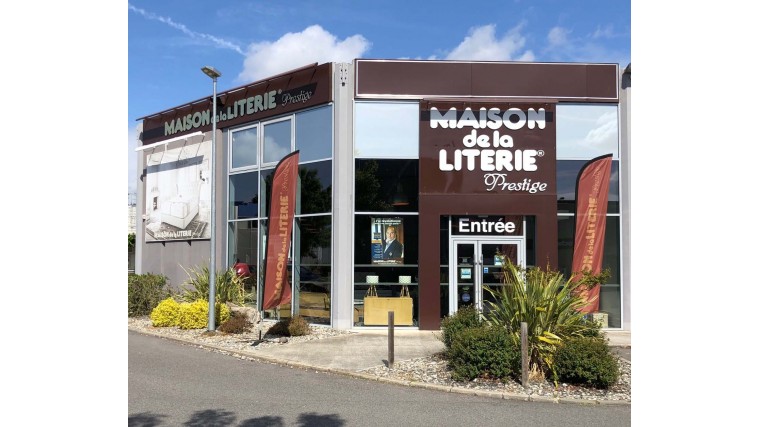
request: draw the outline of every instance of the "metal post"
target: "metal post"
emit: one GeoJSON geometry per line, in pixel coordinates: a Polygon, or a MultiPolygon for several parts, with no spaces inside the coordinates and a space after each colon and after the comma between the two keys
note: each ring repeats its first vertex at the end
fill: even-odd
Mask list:
{"type": "Polygon", "coordinates": [[[521,347],[522,371],[521,380],[523,387],[528,387],[529,379],[529,365],[530,357],[528,339],[528,326],[526,322],[521,322],[521,347]]]}
{"type": "Polygon", "coordinates": [[[215,245],[216,213],[215,200],[216,188],[215,177],[216,126],[217,120],[216,103],[216,87],[217,79],[222,74],[212,67],[205,66],[201,69],[205,74],[212,78],[213,84],[212,111],[212,131],[211,164],[210,181],[211,185],[210,218],[210,244],[211,248],[209,268],[209,308],[208,331],[212,332],[216,330],[215,323],[215,290],[216,268],[215,245]]]}
{"type": "Polygon", "coordinates": [[[393,369],[394,359],[394,311],[389,311],[388,314],[388,365],[389,369],[393,369]]]}

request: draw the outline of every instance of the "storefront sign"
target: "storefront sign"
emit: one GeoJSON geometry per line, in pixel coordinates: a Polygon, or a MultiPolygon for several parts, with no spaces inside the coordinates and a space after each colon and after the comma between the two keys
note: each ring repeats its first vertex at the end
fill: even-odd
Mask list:
{"type": "MultiPolygon", "coordinates": [[[[316,88],[316,84],[312,84],[302,88],[298,88],[285,92],[281,89],[269,91],[265,93],[237,100],[223,108],[217,114],[217,122],[219,126],[225,126],[225,122],[238,118],[249,118],[257,113],[275,109],[279,107],[285,107],[290,104],[305,103],[310,100],[316,88]]],[[[164,136],[171,136],[180,132],[193,130],[210,125],[211,109],[206,110],[164,121],[164,136]]]]}
{"type": "MultiPolygon", "coordinates": [[[[325,103],[332,100],[332,92],[330,75],[331,63],[310,67],[264,81],[256,82],[241,88],[219,93],[217,97],[217,123],[219,127],[227,127],[262,119],[325,103]]],[[[142,138],[143,146],[171,137],[197,131],[207,131],[211,129],[213,107],[211,97],[145,118],[142,138]]]]}
{"type": "Polygon", "coordinates": [[[555,143],[554,108],[553,104],[470,103],[430,102],[422,106],[420,129],[421,134],[420,153],[424,169],[421,193],[436,193],[441,192],[530,194],[552,194],[556,192],[555,186],[556,152],[555,143]]]}

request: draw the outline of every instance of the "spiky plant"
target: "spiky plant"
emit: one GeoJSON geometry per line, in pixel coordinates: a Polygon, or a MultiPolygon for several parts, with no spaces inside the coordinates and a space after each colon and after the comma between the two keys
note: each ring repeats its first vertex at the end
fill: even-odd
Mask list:
{"type": "Polygon", "coordinates": [[[558,345],[565,339],[572,336],[581,336],[589,327],[584,314],[578,310],[586,304],[586,300],[577,293],[583,288],[589,286],[588,279],[572,277],[566,279],[560,272],[538,267],[525,269],[512,263],[508,258],[502,262],[504,266],[503,285],[495,289],[483,288],[493,296],[493,301],[485,301],[488,311],[485,317],[490,324],[502,326],[511,334],[513,340],[519,345],[521,322],[527,323],[531,371],[547,374],[551,373],[555,380],[554,359],[558,345]]]}
{"type": "MultiPolygon", "coordinates": [[[[232,303],[243,305],[245,297],[243,282],[241,277],[237,275],[234,269],[232,267],[222,272],[217,272],[215,280],[215,302],[220,303],[232,303]]],[[[209,270],[207,266],[199,268],[190,267],[189,270],[182,267],[184,271],[188,274],[188,278],[182,286],[182,292],[181,299],[186,302],[193,302],[199,299],[208,301],[209,293],[209,270]]]]}

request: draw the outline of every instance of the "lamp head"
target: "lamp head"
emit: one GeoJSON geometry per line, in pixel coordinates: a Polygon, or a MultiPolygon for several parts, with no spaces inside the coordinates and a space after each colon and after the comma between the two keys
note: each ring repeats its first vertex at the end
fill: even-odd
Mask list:
{"type": "Polygon", "coordinates": [[[213,79],[215,79],[221,76],[220,72],[214,68],[210,66],[205,66],[200,69],[205,73],[205,74],[213,79]]]}

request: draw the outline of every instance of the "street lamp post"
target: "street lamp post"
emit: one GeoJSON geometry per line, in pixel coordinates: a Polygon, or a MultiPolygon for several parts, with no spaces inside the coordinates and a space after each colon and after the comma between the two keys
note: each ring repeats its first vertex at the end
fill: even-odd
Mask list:
{"type": "Polygon", "coordinates": [[[217,117],[216,108],[216,88],[217,78],[221,76],[220,72],[214,68],[209,66],[200,68],[204,73],[211,78],[213,82],[212,113],[212,132],[211,165],[211,170],[210,174],[211,178],[210,213],[210,245],[211,249],[209,271],[209,306],[208,331],[215,332],[215,281],[216,277],[215,248],[216,211],[215,204],[215,189],[216,185],[215,180],[215,170],[216,128],[217,117]]]}

